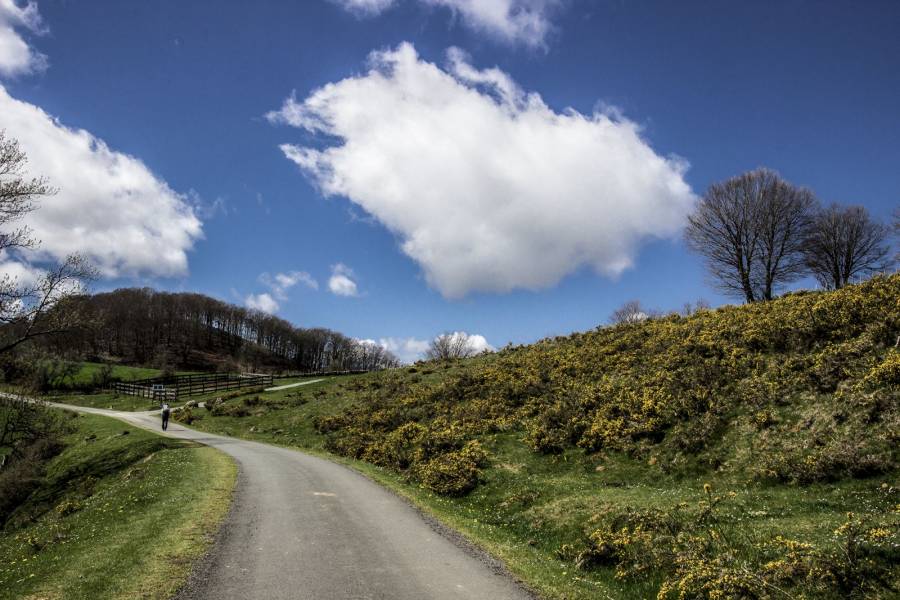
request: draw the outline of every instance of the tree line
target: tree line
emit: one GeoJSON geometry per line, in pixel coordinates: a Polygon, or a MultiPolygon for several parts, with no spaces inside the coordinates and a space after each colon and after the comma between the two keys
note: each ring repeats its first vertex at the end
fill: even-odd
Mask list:
{"type": "Polygon", "coordinates": [[[153,364],[161,367],[238,369],[271,369],[307,372],[329,370],[374,370],[396,366],[400,363],[394,355],[379,345],[359,341],[326,328],[299,328],[284,319],[259,311],[238,306],[197,293],[168,293],[146,288],[126,288],[111,292],[69,298],[65,308],[81,315],[81,326],[47,339],[43,345],[54,354],[103,359],[113,357],[132,364],[153,364]]]}

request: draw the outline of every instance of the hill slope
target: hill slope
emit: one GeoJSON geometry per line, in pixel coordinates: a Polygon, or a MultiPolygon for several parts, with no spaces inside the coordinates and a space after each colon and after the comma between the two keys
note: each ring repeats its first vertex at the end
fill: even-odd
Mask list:
{"type": "Polygon", "coordinates": [[[769,303],[735,307],[576,334],[465,361],[420,364],[410,368],[311,385],[305,389],[234,398],[209,410],[183,414],[201,428],[341,454],[369,473],[406,494],[506,560],[513,570],[549,597],[683,598],[890,597],[899,593],[900,493],[896,484],[900,427],[900,275],[829,293],[798,293],[769,303]]]}
{"type": "Polygon", "coordinates": [[[276,316],[234,305],[201,294],[162,292],[147,288],[124,288],[109,292],[73,298],[65,306],[66,310],[79,310],[84,325],[81,329],[46,338],[42,344],[57,356],[96,359],[114,358],[129,364],[188,369],[317,371],[322,370],[367,370],[395,366],[397,359],[378,345],[361,343],[338,332],[322,328],[300,328],[276,316]]]}

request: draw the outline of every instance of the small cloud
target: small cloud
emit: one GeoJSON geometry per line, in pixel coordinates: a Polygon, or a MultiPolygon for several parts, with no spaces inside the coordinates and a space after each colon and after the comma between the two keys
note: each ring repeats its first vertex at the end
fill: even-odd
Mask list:
{"type": "Polygon", "coordinates": [[[225,199],[221,197],[217,197],[212,201],[206,201],[196,190],[190,189],[187,194],[187,201],[193,209],[195,214],[203,220],[208,220],[214,218],[220,214],[226,217],[229,213],[229,208],[225,199]]]}
{"type": "Polygon", "coordinates": [[[261,274],[259,278],[260,282],[270,288],[277,299],[282,300],[287,300],[287,290],[301,283],[307,287],[314,290],[318,290],[319,286],[318,282],[308,273],[304,271],[292,271],[285,273],[278,273],[273,276],[268,273],[261,274]]]}
{"type": "Polygon", "coordinates": [[[396,356],[403,364],[409,364],[423,358],[425,352],[429,346],[429,341],[417,339],[413,337],[402,338],[388,337],[386,338],[380,338],[377,343],[396,356]]]}
{"type": "MultiPolygon", "coordinates": [[[[532,47],[544,47],[546,38],[553,29],[550,16],[561,5],[561,0],[418,0],[420,5],[447,9],[467,27],[507,43],[519,43],[532,47]]],[[[331,1],[359,18],[377,16],[398,4],[397,0],[333,0],[331,1]]]]}
{"type": "Polygon", "coordinates": [[[261,293],[263,294],[248,295],[245,300],[245,305],[249,308],[270,314],[274,314],[279,308],[278,302],[269,293],[261,293]]]}
{"type": "Polygon", "coordinates": [[[353,279],[355,276],[352,269],[341,263],[332,266],[332,273],[328,283],[329,290],[335,295],[349,297],[358,297],[358,292],[357,284],[353,279]]]}
{"type": "Polygon", "coordinates": [[[360,17],[377,15],[383,12],[395,4],[395,0],[333,0],[331,1],[346,10],[360,17]]]}
{"type": "MultiPolygon", "coordinates": [[[[394,354],[403,364],[409,364],[424,358],[433,340],[421,339],[410,337],[405,338],[393,337],[382,337],[376,343],[394,354]]],[[[474,355],[486,352],[492,352],[496,349],[489,343],[483,335],[457,331],[446,335],[453,341],[462,338],[465,344],[470,350],[469,354],[474,355]]],[[[375,343],[374,339],[365,341],[375,343]]],[[[436,340],[442,336],[436,336],[436,340]]]]}

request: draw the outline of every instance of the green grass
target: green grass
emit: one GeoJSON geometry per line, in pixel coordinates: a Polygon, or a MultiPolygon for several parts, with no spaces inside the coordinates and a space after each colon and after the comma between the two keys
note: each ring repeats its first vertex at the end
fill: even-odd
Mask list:
{"type": "Polygon", "coordinates": [[[145,398],[115,393],[100,393],[98,394],[71,394],[43,397],[48,401],[73,405],[122,411],[142,411],[159,409],[158,402],[145,398]]]}
{"type": "MultiPolygon", "coordinates": [[[[161,371],[155,368],[137,367],[121,365],[112,365],[111,377],[123,381],[130,381],[156,377],[161,375],[161,371]]],[[[79,372],[72,378],[74,383],[79,384],[89,384],[100,371],[104,363],[86,362],[81,362],[79,372]]]]}
{"type": "MultiPolygon", "coordinates": [[[[635,510],[653,508],[670,512],[686,502],[689,512],[705,500],[704,483],[710,483],[717,494],[735,491],[735,497],[721,505],[719,517],[723,533],[748,539],[744,547],[749,559],[759,559],[753,544],[777,535],[823,544],[831,543],[834,530],[844,522],[848,511],[886,512],[897,498],[895,487],[886,492],[882,486],[897,483],[889,477],[808,486],[759,484],[736,476],[679,477],[662,474],[645,463],[614,452],[590,455],[574,448],[554,457],[535,453],[522,442],[523,432],[508,432],[480,436],[480,440],[490,454],[490,466],[484,470],[483,482],[470,494],[459,499],[439,496],[397,473],[365,462],[332,455],[328,457],[357,469],[408,499],[504,561],[515,575],[547,598],[565,599],[612,598],[634,599],[654,597],[662,579],[652,575],[641,580],[620,581],[612,567],[583,572],[556,555],[564,544],[577,544],[587,536],[595,516],[609,510],[635,510]]],[[[360,400],[356,389],[388,375],[375,374],[332,379],[298,388],[269,393],[251,394],[226,401],[225,406],[245,406],[247,417],[214,416],[204,409],[194,409],[192,428],[287,446],[327,456],[323,438],[312,426],[314,417],[339,413],[360,400]]],[[[455,364],[446,368],[420,367],[413,375],[424,379],[445,377],[464,367],[455,364]]]]}
{"type": "Polygon", "coordinates": [[[66,437],[67,449],[51,461],[43,485],[14,513],[0,537],[0,598],[88,599],[111,598],[168,598],[180,587],[189,573],[192,562],[204,553],[228,508],[236,475],[236,466],[227,456],[210,448],[165,438],[105,417],[81,415],[72,419],[76,430],[66,437]]]}

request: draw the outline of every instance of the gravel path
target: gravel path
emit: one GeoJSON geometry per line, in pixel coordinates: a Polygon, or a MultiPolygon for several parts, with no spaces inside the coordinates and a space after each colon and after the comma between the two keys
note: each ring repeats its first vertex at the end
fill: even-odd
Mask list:
{"type": "Polygon", "coordinates": [[[282,390],[302,386],[311,384],[319,382],[325,380],[320,378],[321,379],[317,379],[299,382],[291,384],[284,385],[266,388],[264,391],[269,392],[282,390]]]}
{"type": "MultiPolygon", "coordinates": [[[[238,461],[239,474],[234,503],[211,552],[193,574],[179,599],[343,599],[425,600],[474,598],[495,600],[524,599],[533,597],[504,574],[501,566],[428,519],[403,500],[350,468],[293,450],[196,431],[170,421],[168,436],[192,440],[220,449],[238,461]]],[[[122,412],[91,408],[57,405],[61,408],[111,416],[140,427],[161,431],[158,412],[122,412]]]]}

